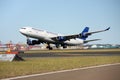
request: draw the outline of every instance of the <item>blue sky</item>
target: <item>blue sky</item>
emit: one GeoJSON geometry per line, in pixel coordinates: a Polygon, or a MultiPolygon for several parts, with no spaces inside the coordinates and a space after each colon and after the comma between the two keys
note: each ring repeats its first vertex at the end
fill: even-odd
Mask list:
{"type": "Polygon", "coordinates": [[[89,37],[88,39],[102,39],[101,41],[93,42],[92,42],[89,44],[96,43],[105,43],[116,44],[120,44],[120,0],[0,0],[0,41],[2,41],[4,43],[9,42],[11,39],[13,43],[22,42],[26,42],[26,38],[18,32],[21,27],[28,26],[34,27],[38,29],[44,29],[52,32],[66,34],[73,34],[80,33],[83,29],[83,28],[87,26],[90,27],[90,31],[92,31],[104,29],[110,26],[111,27],[110,31],[105,32],[103,33],[95,34],[89,37]]]}

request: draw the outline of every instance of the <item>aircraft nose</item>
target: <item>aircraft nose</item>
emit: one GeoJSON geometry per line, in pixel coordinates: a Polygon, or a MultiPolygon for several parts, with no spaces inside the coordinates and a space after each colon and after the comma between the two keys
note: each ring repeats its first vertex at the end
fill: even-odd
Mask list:
{"type": "Polygon", "coordinates": [[[25,30],[21,28],[20,30],[19,28],[19,32],[23,34],[25,33],[25,30]]]}
{"type": "Polygon", "coordinates": [[[18,30],[20,31],[18,32],[23,33],[23,30],[21,29],[18,30]]]}

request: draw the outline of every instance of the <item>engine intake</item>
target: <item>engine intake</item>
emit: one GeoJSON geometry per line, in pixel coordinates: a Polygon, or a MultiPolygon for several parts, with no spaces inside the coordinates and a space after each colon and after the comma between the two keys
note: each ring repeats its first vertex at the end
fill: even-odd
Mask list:
{"type": "Polygon", "coordinates": [[[27,44],[30,45],[40,44],[40,41],[36,40],[32,40],[32,41],[29,39],[27,39],[27,44]]]}
{"type": "Polygon", "coordinates": [[[58,36],[57,39],[59,41],[65,41],[66,40],[65,37],[61,36],[58,36]]]}

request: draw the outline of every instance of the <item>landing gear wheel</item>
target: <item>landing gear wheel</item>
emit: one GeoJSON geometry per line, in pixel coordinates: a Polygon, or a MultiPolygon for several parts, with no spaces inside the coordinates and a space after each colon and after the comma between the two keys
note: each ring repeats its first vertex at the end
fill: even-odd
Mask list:
{"type": "Polygon", "coordinates": [[[53,49],[50,45],[49,43],[48,46],[46,48],[50,50],[54,50],[53,49]]]}
{"type": "Polygon", "coordinates": [[[67,45],[64,44],[60,45],[64,47],[62,48],[67,48],[67,45]]]}

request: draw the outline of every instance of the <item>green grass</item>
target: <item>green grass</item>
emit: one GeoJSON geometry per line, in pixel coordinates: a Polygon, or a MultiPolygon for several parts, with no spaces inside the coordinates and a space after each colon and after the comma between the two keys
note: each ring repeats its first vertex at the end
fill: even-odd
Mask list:
{"type": "Polygon", "coordinates": [[[103,64],[114,63],[120,63],[120,56],[82,56],[80,57],[72,57],[56,58],[30,58],[24,59],[27,61],[23,61],[17,62],[18,61],[10,62],[4,62],[0,61],[0,78],[4,78],[16,76],[23,75],[31,74],[40,73],[53,71],[60,70],[70,69],[83,67],[97,65],[103,64]]]}

